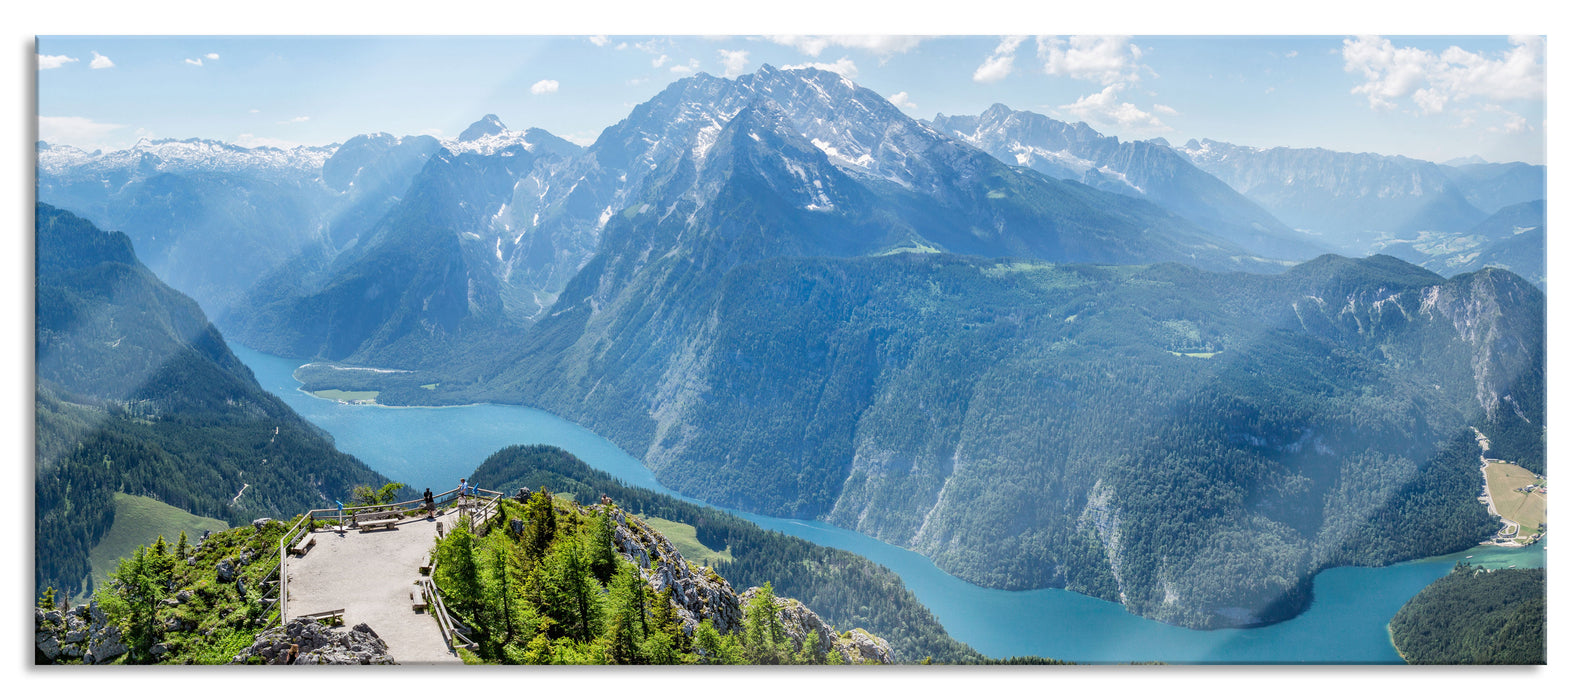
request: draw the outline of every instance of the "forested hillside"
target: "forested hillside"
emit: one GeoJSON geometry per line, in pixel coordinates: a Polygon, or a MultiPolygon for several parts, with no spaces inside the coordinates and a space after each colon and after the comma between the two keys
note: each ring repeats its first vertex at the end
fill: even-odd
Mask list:
{"type": "Polygon", "coordinates": [[[1547,628],[1546,569],[1509,569],[1493,570],[1458,563],[1453,572],[1429,585],[1396,613],[1389,626],[1392,641],[1403,658],[1410,664],[1547,664],[1547,628]]]}
{"type": "Polygon", "coordinates": [[[236,524],[262,516],[278,517],[331,504],[358,484],[382,484],[385,480],[352,457],[336,451],[329,437],[261,388],[192,301],[163,284],[138,262],[125,235],[100,231],[84,219],[42,203],[37,206],[36,366],[35,587],[80,592],[88,572],[88,552],[114,521],[113,492],[151,497],[190,512],[236,524]]]}

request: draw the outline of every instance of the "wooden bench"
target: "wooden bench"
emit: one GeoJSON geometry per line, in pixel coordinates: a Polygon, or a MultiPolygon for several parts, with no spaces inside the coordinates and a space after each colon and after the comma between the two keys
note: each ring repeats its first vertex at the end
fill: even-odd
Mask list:
{"type": "Polygon", "coordinates": [[[412,605],[412,609],[416,612],[426,611],[427,603],[422,585],[418,582],[414,582],[409,591],[409,595],[412,605]]]}
{"type": "Polygon", "coordinates": [[[297,616],[299,618],[319,622],[325,622],[330,626],[335,626],[345,623],[343,620],[345,609],[338,609],[305,615],[297,616]]]}
{"type": "Polygon", "coordinates": [[[393,529],[395,525],[400,520],[399,513],[389,511],[376,513],[360,514],[356,516],[356,524],[363,533],[375,528],[384,528],[393,529]]]}
{"type": "Polygon", "coordinates": [[[290,553],[300,556],[304,556],[308,550],[316,544],[315,535],[310,532],[307,536],[300,540],[290,548],[290,553]]]}

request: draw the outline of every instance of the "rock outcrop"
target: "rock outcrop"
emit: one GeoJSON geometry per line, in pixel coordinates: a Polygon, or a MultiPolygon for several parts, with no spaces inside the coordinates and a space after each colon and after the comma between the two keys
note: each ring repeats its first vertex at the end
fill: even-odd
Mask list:
{"type": "Polygon", "coordinates": [[[39,663],[78,660],[85,664],[100,664],[109,662],[126,653],[127,649],[118,626],[107,624],[107,617],[94,600],[85,605],[79,605],[68,611],[35,609],[35,633],[36,653],[35,660],[39,663]]]}
{"type": "Polygon", "coordinates": [[[259,634],[254,643],[232,658],[231,664],[300,665],[392,665],[396,663],[389,653],[387,644],[366,624],[359,624],[348,630],[334,630],[321,623],[298,618],[282,626],[270,628],[259,634]]]}
{"type": "Polygon", "coordinates": [[[616,508],[611,515],[614,547],[620,555],[638,566],[645,581],[657,592],[668,595],[676,604],[684,628],[690,635],[703,620],[710,620],[717,630],[729,630],[738,627],[742,616],[740,603],[733,587],[710,569],[696,567],[685,559],[663,535],[616,508]]]}
{"type": "MultiPolygon", "coordinates": [[[[818,640],[816,646],[818,654],[825,655],[832,647],[841,654],[847,664],[895,664],[893,652],[888,642],[861,629],[855,629],[843,634],[838,633],[815,613],[798,600],[776,596],[775,603],[778,620],[793,643],[793,649],[801,650],[808,635],[816,635],[818,640]]],[[[761,594],[762,588],[754,587],[741,595],[741,604],[744,608],[761,594]]]]}
{"type": "MultiPolygon", "coordinates": [[[[676,605],[684,627],[690,635],[703,620],[710,620],[718,631],[731,631],[741,627],[744,609],[761,589],[753,588],[739,595],[725,579],[706,567],[699,567],[686,560],[665,536],[616,507],[610,507],[614,546],[619,555],[637,565],[645,581],[657,592],[668,595],[676,605]]],[[[894,664],[895,658],[888,641],[860,629],[839,633],[803,604],[793,599],[776,597],[778,619],[799,651],[809,634],[818,635],[817,650],[822,657],[832,648],[839,652],[848,664],[894,664]]],[[[597,506],[583,509],[590,516],[597,506]]]]}

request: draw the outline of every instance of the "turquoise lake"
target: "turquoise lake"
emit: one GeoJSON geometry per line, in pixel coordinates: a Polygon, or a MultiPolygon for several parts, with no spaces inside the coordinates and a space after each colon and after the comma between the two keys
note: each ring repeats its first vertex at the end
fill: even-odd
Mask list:
{"type": "MultiPolygon", "coordinates": [[[[1389,642],[1386,625],[1395,612],[1417,592],[1461,561],[1497,568],[1546,566],[1543,545],[1519,549],[1488,547],[1376,569],[1342,568],[1325,571],[1316,578],[1313,606],[1293,620],[1257,629],[1197,631],[1167,625],[1128,614],[1121,605],[1056,589],[1014,592],[977,587],[942,571],[923,556],[855,532],[816,522],[776,518],[724,509],[768,529],[860,554],[896,572],[955,638],[990,656],[1036,655],[1078,662],[1108,663],[1144,661],[1183,663],[1402,663],[1389,642]]],[[[232,346],[237,355],[251,367],[263,387],[334,436],[338,447],[390,478],[418,488],[449,489],[498,449],[513,444],[553,444],[628,483],[701,503],[664,488],[641,462],[587,429],[545,412],[525,407],[483,404],[451,407],[394,407],[344,404],[303,393],[291,373],[302,363],[232,346]]]]}

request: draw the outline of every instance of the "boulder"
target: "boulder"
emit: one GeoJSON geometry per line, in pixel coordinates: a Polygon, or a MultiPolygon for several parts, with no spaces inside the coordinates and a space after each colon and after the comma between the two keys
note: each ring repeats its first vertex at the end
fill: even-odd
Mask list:
{"type": "Polygon", "coordinates": [[[895,664],[892,648],[887,641],[858,628],[850,631],[836,640],[835,647],[849,663],[856,664],[874,663],[883,664],[895,664]]]}
{"type": "Polygon", "coordinates": [[[255,531],[261,531],[264,525],[274,520],[272,518],[262,517],[252,521],[252,525],[255,529],[255,531]]]}
{"type": "Polygon", "coordinates": [[[344,665],[385,665],[396,663],[388,652],[388,646],[368,625],[360,623],[349,630],[333,630],[318,622],[297,618],[284,625],[271,628],[260,633],[253,644],[231,659],[231,664],[260,663],[274,665],[284,664],[311,665],[329,664],[344,665]],[[297,650],[293,658],[291,650],[294,645],[297,650]]]}
{"type": "MultiPolygon", "coordinates": [[[[92,657],[91,663],[104,663],[122,655],[129,650],[122,641],[120,630],[114,626],[109,626],[90,643],[88,653],[84,655],[85,662],[90,662],[88,657],[92,657]]],[[[159,652],[156,656],[164,654],[159,652]]],[[[164,646],[156,645],[156,648],[164,646]]]]}
{"type": "Polygon", "coordinates": [[[224,583],[228,583],[235,580],[237,573],[236,569],[231,559],[227,558],[219,562],[216,566],[216,576],[218,581],[224,583]]]}

